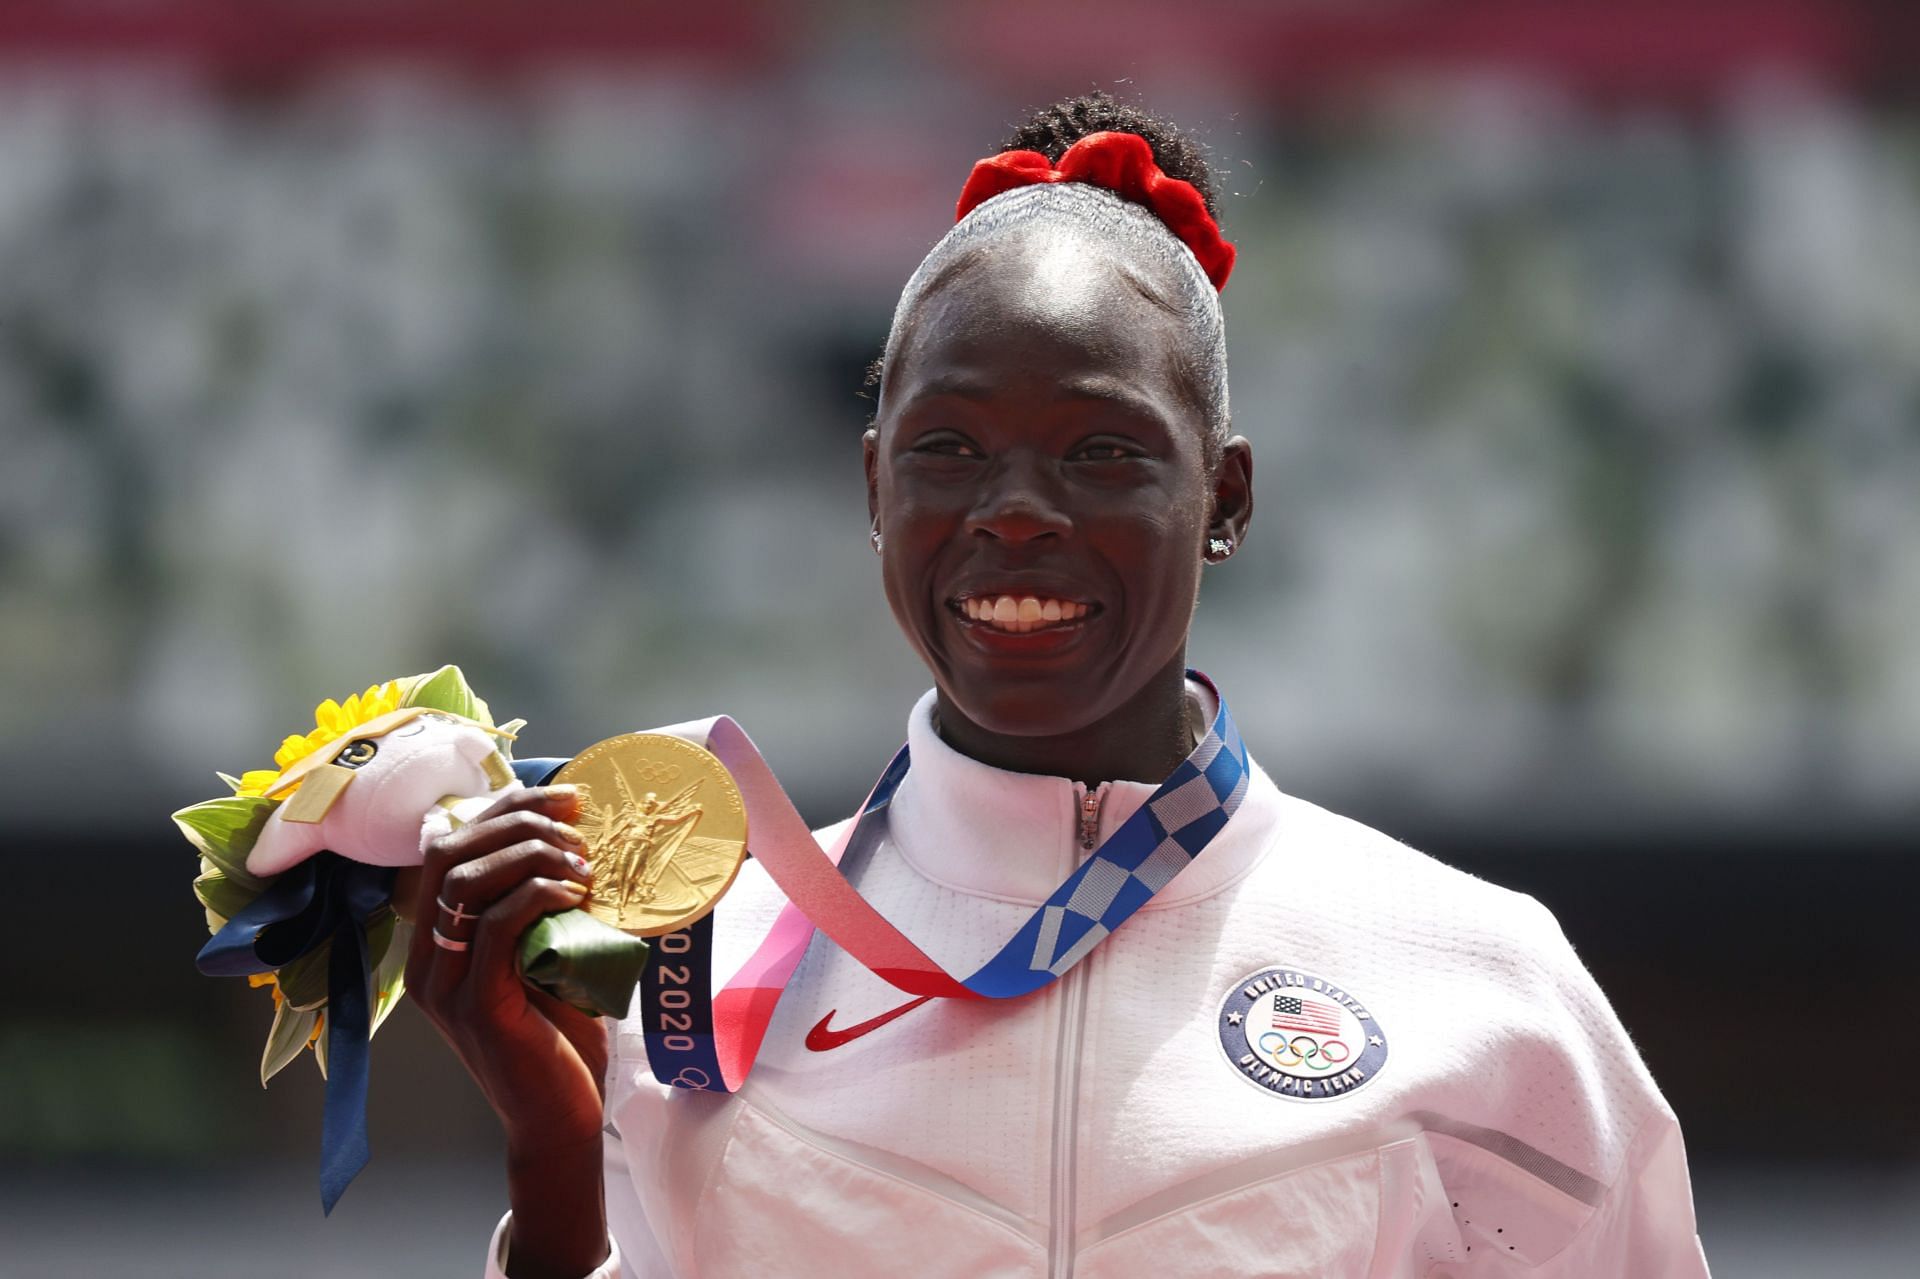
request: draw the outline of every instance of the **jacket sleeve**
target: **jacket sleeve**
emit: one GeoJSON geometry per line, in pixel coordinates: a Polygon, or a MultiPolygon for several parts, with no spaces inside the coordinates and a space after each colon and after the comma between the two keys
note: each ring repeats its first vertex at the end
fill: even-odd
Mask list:
{"type": "Polygon", "coordinates": [[[1634,1138],[1623,1173],[1608,1190],[1592,1216],[1566,1248],[1534,1272],[1545,1279],[1708,1279],[1709,1272],[1697,1231],[1686,1159],[1680,1129],[1669,1113],[1652,1116],[1634,1138]]]}
{"type": "Polygon", "coordinates": [[[1476,1099],[1476,1112],[1429,1117],[1427,1125],[1458,1236],[1458,1250],[1443,1250],[1461,1276],[1525,1274],[1540,1279],[1707,1279],[1708,1270],[1699,1241],[1681,1126],[1610,1003],[1544,906],[1520,897],[1519,910],[1503,924],[1504,944],[1486,947],[1501,963],[1485,997],[1499,1011],[1502,1048],[1481,1071],[1496,1084],[1476,1099]]]}
{"type": "MultiPolygon", "coordinates": [[[[510,1211],[498,1223],[489,1244],[484,1274],[487,1279],[506,1279],[506,1266],[508,1258],[512,1219],[510,1211]]],[[[597,1268],[585,1275],[580,1279],[627,1279],[628,1271],[624,1268],[620,1250],[614,1239],[609,1238],[609,1257],[597,1268]]]]}
{"type": "Polygon", "coordinates": [[[1611,1004],[1545,907],[1531,902],[1554,976],[1550,997],[1573,1015],[1569,1037],[1581,1046],[1576,1056],[1583,1061],[1575,1076],[1630,1078],[1631,1084],[1589,1092],[1589,1104],[1604,1112],[1606,1097],[1613,1097],[1613,1122],[1635,1111],[1631,1134],[1611,1176],[1600,1172],[1606,1186],[1593,1210],[1563,1250],[1547,1259],[1534,1271],[1544,1279],[1707,1279],[1709,1272],[1698,1236],[1685,1148],[1678,1119],[1662,1095],[1611,1004]]]}

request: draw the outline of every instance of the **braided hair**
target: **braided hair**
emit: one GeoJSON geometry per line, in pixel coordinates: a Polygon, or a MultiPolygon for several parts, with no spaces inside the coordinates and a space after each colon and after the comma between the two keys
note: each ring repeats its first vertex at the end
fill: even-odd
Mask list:
{"type": "MultiPolygon", "coordinates": [[[[1188,339],[1176,356],[1176,373],[1202,416],[1209,463],[1216,459],[1228,433],[1230,417],[1224,325],[1218,293],[1191,252],[1152,212],[1104,189],[1074,181],[1021,187],[987,199],[948,231],[921,262],[901,294],[883,353],[870,370],[868,380],[878,400],[892,359],[908,335],[921,302],[985,253],[989,245],[1008,234],[1042,227],[1062,227],[1112,242],[1133,259],[1163,268],[1155,275],[1170,291],[1159,300],[1184,318],[1188,339]]],[[[1034,149],[1055,163],[1080,138],[1103,131],[1135,133],[1147,141],[1162,172],[1193,184],[1211,213],[1216,213],[1214,184],[1201,147],[1171,124],[1097,90],[1041,108],[1010,135],[1002,149],[1034,149]]]]}

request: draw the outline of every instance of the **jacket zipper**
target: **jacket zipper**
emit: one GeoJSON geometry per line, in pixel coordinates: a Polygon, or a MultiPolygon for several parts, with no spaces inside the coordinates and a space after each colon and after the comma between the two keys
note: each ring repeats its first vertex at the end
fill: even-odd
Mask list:
{"type": "Polygon", "coordinates": [[[1083,852],[1090,853],[1095,849],[1098,831],[1098,819],[1105,792],[1105,783],[1100,786],[1083,794],[1079,802],[1079,826],[1080,846],[1083,852]]]}
{"type": "MultiPolygon", "coordinates": [[[[1084,1032],[1087,973],[1078,965],[1064,976],[1056,1058],[1052,1158],[1052,1222],[1049,1279],[1071,1279],[1075,1263],[1078,1081],[1084,1032]]],[[[1104,783],[1088,791],[1076,785],[1080,855],[1071,860],[1076,867],[1097,844],[1099,817],[1108,786],[1104,783]]]]}

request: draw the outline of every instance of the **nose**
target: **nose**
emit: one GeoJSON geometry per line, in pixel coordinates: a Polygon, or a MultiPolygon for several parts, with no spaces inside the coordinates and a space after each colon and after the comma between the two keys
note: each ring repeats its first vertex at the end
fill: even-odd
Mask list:
{"type": "Polygon", "coordinates": [[[1062,535],[1071,529],[1071,521],[1054,494],[1052,480],[1041,459],[1015,454],[1008,455],[994,468],[967,519],[967,532],[1009,543],[1022,543],[1045,537],[1062,535]]]}

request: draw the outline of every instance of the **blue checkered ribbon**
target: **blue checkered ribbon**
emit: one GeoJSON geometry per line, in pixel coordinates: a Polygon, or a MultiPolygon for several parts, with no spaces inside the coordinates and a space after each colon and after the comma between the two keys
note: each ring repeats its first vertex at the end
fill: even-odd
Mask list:
{"type": "Polygon", "coordinates": [[[1249,772],[1245,746],[1223,699],[1206,736],[1140,808],[1072,873],[1004,948],[963,983],[988,998],[1010,998],[1029,994],[1065,974],[1189,865],[1224,827],[1246,794],[1249,772]]]}

